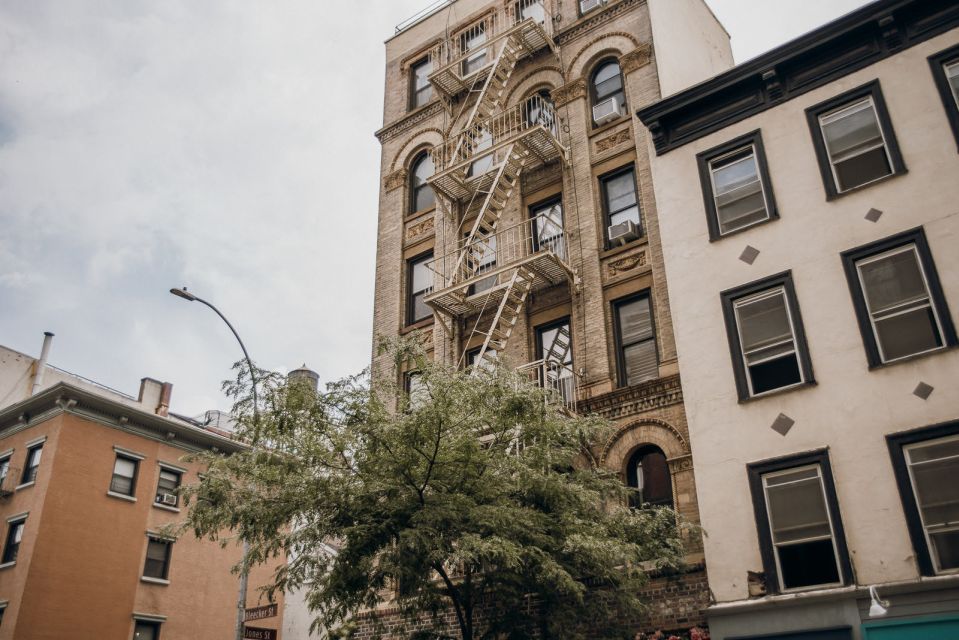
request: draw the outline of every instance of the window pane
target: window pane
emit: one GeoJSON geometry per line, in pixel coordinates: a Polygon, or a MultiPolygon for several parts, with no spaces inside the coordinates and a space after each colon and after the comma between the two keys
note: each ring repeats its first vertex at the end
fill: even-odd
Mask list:
{"type": "Polygon", "coordinates": [[[945,66],[945,71],[947,79],[952,90],[953,95],[956,101],[957,107],[959,107],[959,61],[955,61],[945,66]]]}
{"type": "Polygon", "coordinates": [[[839,191],[845,191],[893,173],[884,147],[878,147],[849,159],[838,162],[834,165],[839,191]]]}
{"type": "Polygon", "coordinates": [[[782,483],[767,487],[770,522],[774,544],[787,543],[811,538],[832,535],[819,476],[803,477],[810,475],[807,470],[781,476],[777,479],[782,483]]]}
{"type": "Polygon", "coordinates": [[[777,551],[780,563],[781,577],[784,589],[788,589],[840,583],[841,579],[835,557],[835,552],[831,539],[826,539],[805,543],[778,547],[777,551]]]}
{"type": "Polygon", "coordinates": [[[648,297],[643,297],[617,306],[618,324],[620,331],[620,337],[623,344],[627,344],[653,337],[653,330],[651,310],[648,297]]]}
{"type": "Polygon", "coordinates": [[[780,290],[774,294],[740,304],[736,308],[736,313],[741,336],[743,351],[747,356],[755,350],[787,341],[792,341],[793,336],[787,310],[784,291],[780,290]]]}
{"type": "Polygon", "coordinates": [[[420,211],[434,206],[435,200],[435,195],[431,187],[427,184],[427,180],[434,174],[435,169],[432,157],[426,152],[415,162],[412,173],[413,203],[413,211],[420,211]]]}
{"type": "Polygon", "coordinates": [[[144,576],[161,579],[166,579],[167,575],[167,560],[170,543],[154,539],[150,539],[148,543],[144,572],[144,576]]]}
{"type": "Polygon", "coordinates": [[[519,0],[518,4],[520,8],[519,17],[522,20],[532,18],[539,23],[545,23],[546,15],[543,0],[519,0]]]}
{"type": "Polygon", "coordinates": [[[928,299],[928,292],[914,248],[910,245],[907,250],[900,250],[880,258],[862,262],[858,265],[864,287],[865,296],[871,313],[875,314],[908,302],[928,299]]]}
{"type": "Polygon", "coordinates": [[[959,568],[959,530],[952,530],[939,533],[934,533],[930,535],[932,546],[932,550],[937,561],[937,566],[940,571],[950,570],[959,568]]]}
{"type": "Polygon", "coordinates": [[[729,158],[714,166],[712,173],[715,200],[721,233],[741,228],[768,217],[758,169],[752,147],[746,151],[729,158]]]}
{"type": "Polygon", "coordinates": [[[748,366],[748,374],[752,389],[752,393],[756,395],[802,382],[802,377],[796,352],[784,356],[757,364],[748,366]]]}
{"type": "Polygon", "coordinates": [[[907,449],[907,459],[922,523],[928,534],[930,549],[938,571],[959,568],[959,484],[956,480],[959,475],[959,438],[953,437],[915,445],[907,449]]]}
{"type": "Polygon", "coordinates": [[[411,72],[413,76],[412,80],[413,86],[413,108],[418,107],[426,104],[432,98],[432,86],[427,78],[432,71],[432,66],[428,58],[412,67],[411,72]]]}
{"type": "Polygon", "coordinates": [[[613,96],[618,96],[623,103],[623,87],[622,78],[619,65],[615,61],[604,65],[599,69],[594,78],[594,89],[597,102],[601,102],[613,96]]]}
{"type": "Polygon", "coordinates": [[[135,629],[134,640],[154,640],[157,638],[156,631],[156,626],[151,624],[137,623],[135,629]]]}
{"type": "Polygon", "coordinates": [[[856,155],[872,147],[882,144],[882,135],[877,116],[874,110],[871,99],[867,99],[828,115],[822,117],[822,126],[825,142],[831,158],[835,162],[839,161],[852,155],[856,155]]]}
{"type": "Polygon", "coordinates": [[[629,171],[610,178],[605,181],[605,189],[608,211],[611,213],[617,212],[635,206],[637,201],[634,177],[633,171],[629,171]]]}
{"type": "Polygon", "coordinates": [[[136,464],[134,461],[124,458],[117,458],[115,464],[114,473],[125,478],[133,478],[136,471],[136,464]]]}
{"type": "Polygon", "coordinates": [[[539,330],[540,336],[539,344],[540,348],[539,359],[557,362],[564,364],[572,364],[572,355],[570,331],[568,322],[551,328],[539,330]]]}
{"type": "Polygon", "coordinates": [[[876,327],[877,339],[881,348],[883,359],[887,361],[931,350],[943,346],[936,322],[931,307],[925,307],[876,321],[876,327]]]}
{"type": "Polygon", "coordinates": [[[633,385],[648,380],[654,379],[659,376],[659,372],[656,345],[654,339],[624,347],[623,353],[626,381],[626,385],[633,385]]]}
{"type": "Polygon", "coordinates": [[[412,270],[412,290],[415,292],[422,292],[432,287],[432,273],[427,266],[428,263],[431,258],[424,258],[414,263],[412,270]]]}

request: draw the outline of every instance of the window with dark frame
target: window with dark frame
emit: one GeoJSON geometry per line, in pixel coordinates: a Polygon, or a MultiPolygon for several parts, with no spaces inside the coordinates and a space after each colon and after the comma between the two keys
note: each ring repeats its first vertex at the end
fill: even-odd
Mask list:
{"type": "MultiPolygon", "coordinates": [[[[481,227],[469,250],[471,259],[468,264],[475,264],[475,269],[470,277],[480,276],[495,269],[497,264],[497,234],[481,227]]],[[[476,282],[469,287],[468,295],[474,295],[488,290],[497,285],[498,277],[493,275],[476,282]]],[[[469,239],[470,233],[463,234],[465,239],[469,239]]]]}
{"type": "Polygon", "coordinates": [[[8,528],[1,561],[4,564],[16,562],[18,555],[20,545],[22,541],[26,519],[25,517],[8,522],[8,528]]]}
{"type": "Polygon", "coordinates": [[[159,473],[155,502],[162,505],[174,507],[178,506],[178,490],[180,486],[182,477],[182,473],[172,469],[161,467],[159,473]]]}
{"type": "MultiPolygon", "coordinates": [[[[467,350],[465,357],[465,363],[467,371],[472,371],[477,364],[477,360],[481,350],[481,346],[467,350]]],[[[481,367],[488,372],[491,372],[492,368],[492,364],[488,361],[484,359],[481,367]]],[[[497,353],[496,349],[488,348],[486,354],[491,358],[495,360],[497,357],[497,353]]]]}
{"type": "Polygon", "coordinates": [[[132,497],[134,494],[139,462],[137,459],[118,454],[116,458],[112,477],[110,485],[110,492],[132,497]]]}
{"type": "Polygon", "coordinates": [[[955,482],[959,474],[959,422],[952,422],[887,436],[887,442],[907,523],[921,576],[950,574],[959,572],[959,483],[955,482]]]}
{"type": "Polygon", "coordinates": [[[133,640],[159,640],[160,636],[160,623],[156,622],[144,621],[137,620],[135,626],[133,640]]]}
{"type": "Polygon", "coordinates": [[[410,109],[416,109],[429,103],[433,95],[433,88],[428,78],[432,71],[432,65],[428,56],[410,65],[410,109]]]}
{"type": "Polygon", "coordinates": [[[427,181],[434,174],[435,168],[432,157],[428,151],[422,151],[411,164],[410,177],[410,198],[409,211],[410,215],[433,208],[435,204],[435,193],[427,181]]]}
{"type": "Polygon", "coordinates": [[[171,540],[150,536],[148,540],[143,576],[144,577],[162,580],[167,580],[169,575],[169,568],[173,542],[171,540]]]}
{"type": "Polygon", "coordinates": [[[942,100],[954,137],[959,149],[959,44],[929,57],[929,61],[936,86],[942,100]]]}
{"type": "Polygon", "coordinates": [[[739,399],[742,401],[776,391],[813,383],[812,369],[801,318],[790,271],[785,272],[722,293],[721,297],[739,399]]]}
{"type": "Polygon", "coordinates": [[[568,316],[540,326],[535,327],[537,359],[542,365],[540,373],[540,384],[545,388],[558,392],[565,401],[573,400],[575,395],[575,382],[573,366],[573,353],[570,320],[568,316]]]}
{"type": "Polygon", "coordinates": [[[407,402],[407,406],[411,409],[415,409],[423,405],[428,399],[428,389],[420,371],[412,371],[404,374],[404,390],[407,402]]]}
{"type": "Polygon", "coordinates": [[[43,444],[39,444],[28,448],[27,452],[26,461],[21,481],[21,484],[28,484],[36,481],[42,455],[43,444]]]}
{"type": "Polygon", "coordinates": [[[715,240],[778,217],[760,131],[758,130],[697,155],[697,159],[705,206],[710,239],[715,240]]]}
{"type": "Polygon", "coordinates": [[[644,506],[661,507],[673,507],[673,497],[670,472],[668,466],[666,457],[662,450],[653,445],[647,445],[639,448],[630,458],[626,468],[627,485],[634,490],[630,498],[630,507],[639,508],[644,506]]]}
{"type": "Polygon", "coordinates": [[[874,81],[807,109],[806,113],[827,196],[832,198],[906,170],[878,81],[874,81]]]}
{"type": "Polygon", "coordinates": [[[613,302],[613,313],[617,359],[618,382],[620,386],[630,386],[659,377],[659,365],[654,323],[649,291],[613,302]]]}
{"type": "Polygon", "coordinates": [[[767,588],[771,593],[844,585],[850,582],[852,573],[827,452],[823,450],[793,457],[747,465],[767,588]]]}
{"type": "Polygon", "coordinates": [[[7,487],[7,479],[10,469],[11,455],[8,455],[0,459],[0,490],[5,490],[7,487]]]}
{"type": "Polygon", "coordinates": [[[517,23],[531,18],[537,23],[544,24],[546,20],[546,11],[543,0],[517,0],[515,3],[515,12],[517,23]]]}
{"type": "Polygon", "coordinates": [[[918,355],[934,352],[957,344],[957,337],[923,229],[919,228],[841,253],[846,275],[870,367],[875,367],[918,355]]]}
{"type": "Polygon", "coordinates": [[[562,198],[561,194],[529,206],[529,213],[533,226],[533,252],[551,251],[561,258],[566,259],[566,252],[564,226],[564,215],[562,198]]]}
{"type": "Polygon", "coordinates": [[[637,237],[643,236],[640,207],[638,197],[638,190],[636,184],[634,167],[632,165],[604,175],[599,178],[603,200],[603,208],[607,224],[606,240],[607,248],[611,245],[609,228],[630,222],[636,226],[637,237]]]}
{"type": "Polygon", "coordinates": [[[407,281],[407,324],[412,325],[432,317],[432,310],[424,301],[425,297],[432,291],[433,277],[432,272],[427,265],[433,258],[433,252],[408,260],[407,281]]]}
{"type": "Polygon", "coordinates": [[[610,59],[600,63],[593,73],[590,88],[594,106],[611,99],[616,98],[621,109],[626,107],[624,85],[620,66],[617,60],[610,59]]]}
{"type": "Polygon", "coordinates": [[[460,41],[461,49],[464,54],[471,52],[462,63],[462,67],[463,77],[468,76],[483,68],[487,64],[488,52],[488,48],[479,49],[487,42],[486,21],[481,21],[468,29],[460,35],[460,41]]]}

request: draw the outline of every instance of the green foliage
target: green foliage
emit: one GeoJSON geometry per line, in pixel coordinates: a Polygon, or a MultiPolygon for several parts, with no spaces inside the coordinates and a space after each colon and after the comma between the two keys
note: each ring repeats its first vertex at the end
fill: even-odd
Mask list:
{"type": "MultiPolygon", "coordinates": [[[[259,373],[260,409],[255,416],[249,399],[249,380],[241,376],[228,388],[237,398],[241,433],[261,439],[254,450],[230,456],[204,455],[209,470],[200,484],[185,491],[189,506],[188,527],[198,536],[217,540],[227,532],[251,543],[251,563],[286,557],[290,561],[276,573],[272,590],[303,589],[319,628],[341,629],[339,637],[350,637],[349,619],[387,597],[410,619],[424,619],[454,608],[462,640],[485,638],[578,637],[574,622],[588,618],[592,636],[624,637],[613,611],[635,611],[642,606],[636,591],[646,581],[646,568],[668,569],[681,563],[682,547],[675,514],[670,510],[631,510],[625,507],[627,490],[617,475],[590,465],[589,445],[606,439],[611,425],[596,418],[569,417],[547,400],[544,392],[506,369],[474,377],[433,363],[409,341],[386,344],[399,369],[404,366],[421,371],[422,392],[412,404],[394,382],[361,375],[331,384],[322,392],[286,383],[279,377],[259,373]]],[[[438,630],[417,637],[441,638],[438,630]]]]}

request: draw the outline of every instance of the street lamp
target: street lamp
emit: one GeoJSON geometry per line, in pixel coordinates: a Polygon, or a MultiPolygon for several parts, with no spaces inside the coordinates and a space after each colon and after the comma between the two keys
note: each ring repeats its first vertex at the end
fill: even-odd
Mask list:
{"type": "MultiPolygon", "coordinates": [[[[178,289],[174,288],[170,289],[171,294],[191,302],[196,301],[205,305],[211,309],[221,318],[231,331],[239,344],[250,372],[253,401],[253,411],[254,431],[252,443],[252,448],[255,450],[259,434],[259,420],[257,390],[257,380],[254,366],[245,346],[236,330],[226,317],[211,303],[187,291],[186,287],[178,289]]],[[[249,569],[248,562],[250,548],[248,542],[244,540],[242,563],[240,575],[240,583],[237,601],[237,612],[235,640],[243,640],[249,569]]]]}

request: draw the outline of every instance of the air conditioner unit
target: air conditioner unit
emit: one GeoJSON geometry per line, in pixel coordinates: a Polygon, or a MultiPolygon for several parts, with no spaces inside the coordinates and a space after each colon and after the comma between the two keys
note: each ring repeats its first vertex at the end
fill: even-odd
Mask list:
{"type": "Polygon", "coordinates": [[[172,506],[176,506],[177,502],[177,496],[174,494],[164,494],[161,496],[157,496],[164,505],[172,506]]]}
{"type": "Polygon", "coordinates": [[[593,107],[593,114],[594,122],[599,125],[618,119],[623,116],[623,106],[617,96],[606,100],[598,104],[593,107]]]}
{"type": "Polygon", "coordinates": [[[580,13],[586,13],[605,4],[607,0],[580,0],[580,13]]]}
{"type": "Polygon", "coordinates": [[[618,224],[612,225],[608,227],[608,235],[610,242],[622,245],[632,240],[640,238],[640,229],[633,221],[629,220],[618,224]]]}

